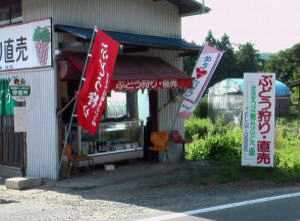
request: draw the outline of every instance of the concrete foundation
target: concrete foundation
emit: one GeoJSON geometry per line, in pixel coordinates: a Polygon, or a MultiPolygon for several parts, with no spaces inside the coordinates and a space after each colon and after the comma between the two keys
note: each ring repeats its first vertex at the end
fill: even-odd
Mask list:
{"type": "Polygon", "coordinates": [[[20,177],[22,176],[22,172],[20,168],[16,167],[12,167],[8,166],[0,165],[0,177],[6,178],[15,177],[20,177]]]}
{"type": "Polygon", "coordinates": [[[42,185],[42,180],[41,178],[27,177],[15,177],[13,178],[9,178],[5,180],[5,184],[7,189],[22,190],[34,188],[42,185]]]}

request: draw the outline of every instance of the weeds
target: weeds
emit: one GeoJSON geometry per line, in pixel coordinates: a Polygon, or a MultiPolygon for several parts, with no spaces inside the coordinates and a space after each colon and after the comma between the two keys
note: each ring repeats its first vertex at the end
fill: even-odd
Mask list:
{"type": "Polygon", "coordinates": [[[238,126],[230,124],[225,124],[222,120],[214,124],[209,119],[204,119],[192,118],[186,122],[186,136],[193,139],[192,143],[188,145],[187,152],[187,160],[206,160],[211,161],[213,165],[216,165],[214,173],[210,179],[214,179],[215,182],[221,183],[232,182],[242,180],[263,180],[277,182],[296,182],[300,181],[300,132],[299,121],[282,119],[277,120],[276,129],[276,140],[275,163],[275,168],[261,168],[241,167],[242,129],[238,126]]]}

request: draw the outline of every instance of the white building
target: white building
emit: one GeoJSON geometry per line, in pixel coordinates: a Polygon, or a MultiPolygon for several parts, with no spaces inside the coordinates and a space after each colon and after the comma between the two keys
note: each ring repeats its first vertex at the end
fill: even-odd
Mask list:
{"type": "MultiPolygon", "coordinates": [[[[151,0],[20,0],[0,0],[0,24],[5,26],[0,29],[1,33],[8,30],[16,30],[21,37],[23,26],[18,24],[37,24],[33,21],[48,21],[47,17],[51,19],[51,35],[52,48],[49,52],[49,63],[37,66],[26,66],[18,65],[14,56],[15,62],[10,65],[4,58],[8,36],[0,35],[0,59],[1,63],[0,81],[7,82],[13,78],[24,79],[31,89],[30,95],[26,100],[26,110],[24,123],[26,128],[24,133],[15,133],[14,116],[9,114],[2,114],[0,124],[1,129],[0,140],[0,172],[9,167],[17,171],[21,169],[24,175],[58,179],[58,168],[63,137],[63,124],[60,116],[57,116],[57,111],[61,109],[63,105],[62,101],[68,101],[75,90],[76,81],[80,79],[79,74],[83,59],[82,55],[87,52],[87,48],[91,37],[92,29],[95,25],[100,29],[104,30],[113,38],[122,44],[122,48],[116,69],[118,76],[125,76],[130,72],[135,80],[148,80],[147,73],[140,73],[147,69],[140,64],[150,64],[149,73],[158,72],[152,80],[164,80],[164,72],[168,73],[169,78],[180,81],[190,81],[177,69],[182,69],[182,56],[179,56],[184,52],[192,53],[198,51],[199,47],[181,39],[181,18],[185,16],[204,13],[209,10],[194,0],[163,0],[159,1],[151,0]],[[14,29],[9,25],[14,25],[14,29]]],[[[173,95],[168,88],[159,90],[150,90],[150,119],[153,130],[172,130],[176,129],[183,132],[183,121],[176,117],[179,104],[174,101],[170,101],[173,95]]],[[[136,118],[136,92],[127,92],[127,108],[131,118],[136,118]]],[[[182,146],[174,144],[170,150],[170,155],[173,160],[180,158],[182,146]]],[[[89,143],[84,143],[91,149],[98,151],[100,143],[94,142],[97,147],[91,147],[89,143]]],[[[16,57],[20,55],[20,51],[14,51],[16,57]]],[[[24,53],[34,53],[25,49],[24,53]]],[[[24,106],[24,102],[15,105],[24,106]]],[[[35,39],[26,39],[30,41],[35,39]]],[[[18,44],[17,40],[13,39],[18,44]]]]}

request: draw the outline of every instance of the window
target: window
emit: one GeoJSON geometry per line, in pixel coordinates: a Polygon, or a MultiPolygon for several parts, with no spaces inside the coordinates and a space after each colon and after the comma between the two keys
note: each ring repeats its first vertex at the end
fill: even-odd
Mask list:
{"type": "Polygon", "coordinates": [[[124,92],[118,92],[112,91],[110,95],[110,96],[107,97],[107,108],[105,114],[105,118],[103,118],[107,121],[112,120],[116,120],[137,119],[137,118],[146,122],[150,114],[149,111],[149,95],[148,90],[138,90],[140,91],[128,93],[124,92]]]}
{"type": "Polygon", "coordinates": [[[127,97],[126,93],[120,92],[116,92],[112,91],[111,94],[112,95],[107,98],[107,104],[106,119],[122,118],[128,116],[127,109],[127,97]]]}
{"type": "Polygon", "coordinates": [[[0,25],[4,25],[17,23],[22,22],[22,4],[21,0],[1,0],[0,5],[0,25]]]}

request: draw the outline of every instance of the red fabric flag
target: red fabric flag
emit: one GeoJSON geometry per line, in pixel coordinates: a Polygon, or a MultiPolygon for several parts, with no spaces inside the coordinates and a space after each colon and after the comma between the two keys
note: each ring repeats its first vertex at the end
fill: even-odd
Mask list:
{"type": "Polygon", "coordinates": [[[91,51],[91,56],[88,61],[85,75],[85,81],[83,85],[78,94],[77,107],[76,111],[77,115],[78,123],[90,133],[95,134],[96,133],[102,117],[104,111],[107,95],[110,91],[111,87],[113,73],[119,49],[119,43],[115,41],[103,32],[97,31],[95,34],[95,36],[91,51]]]}

